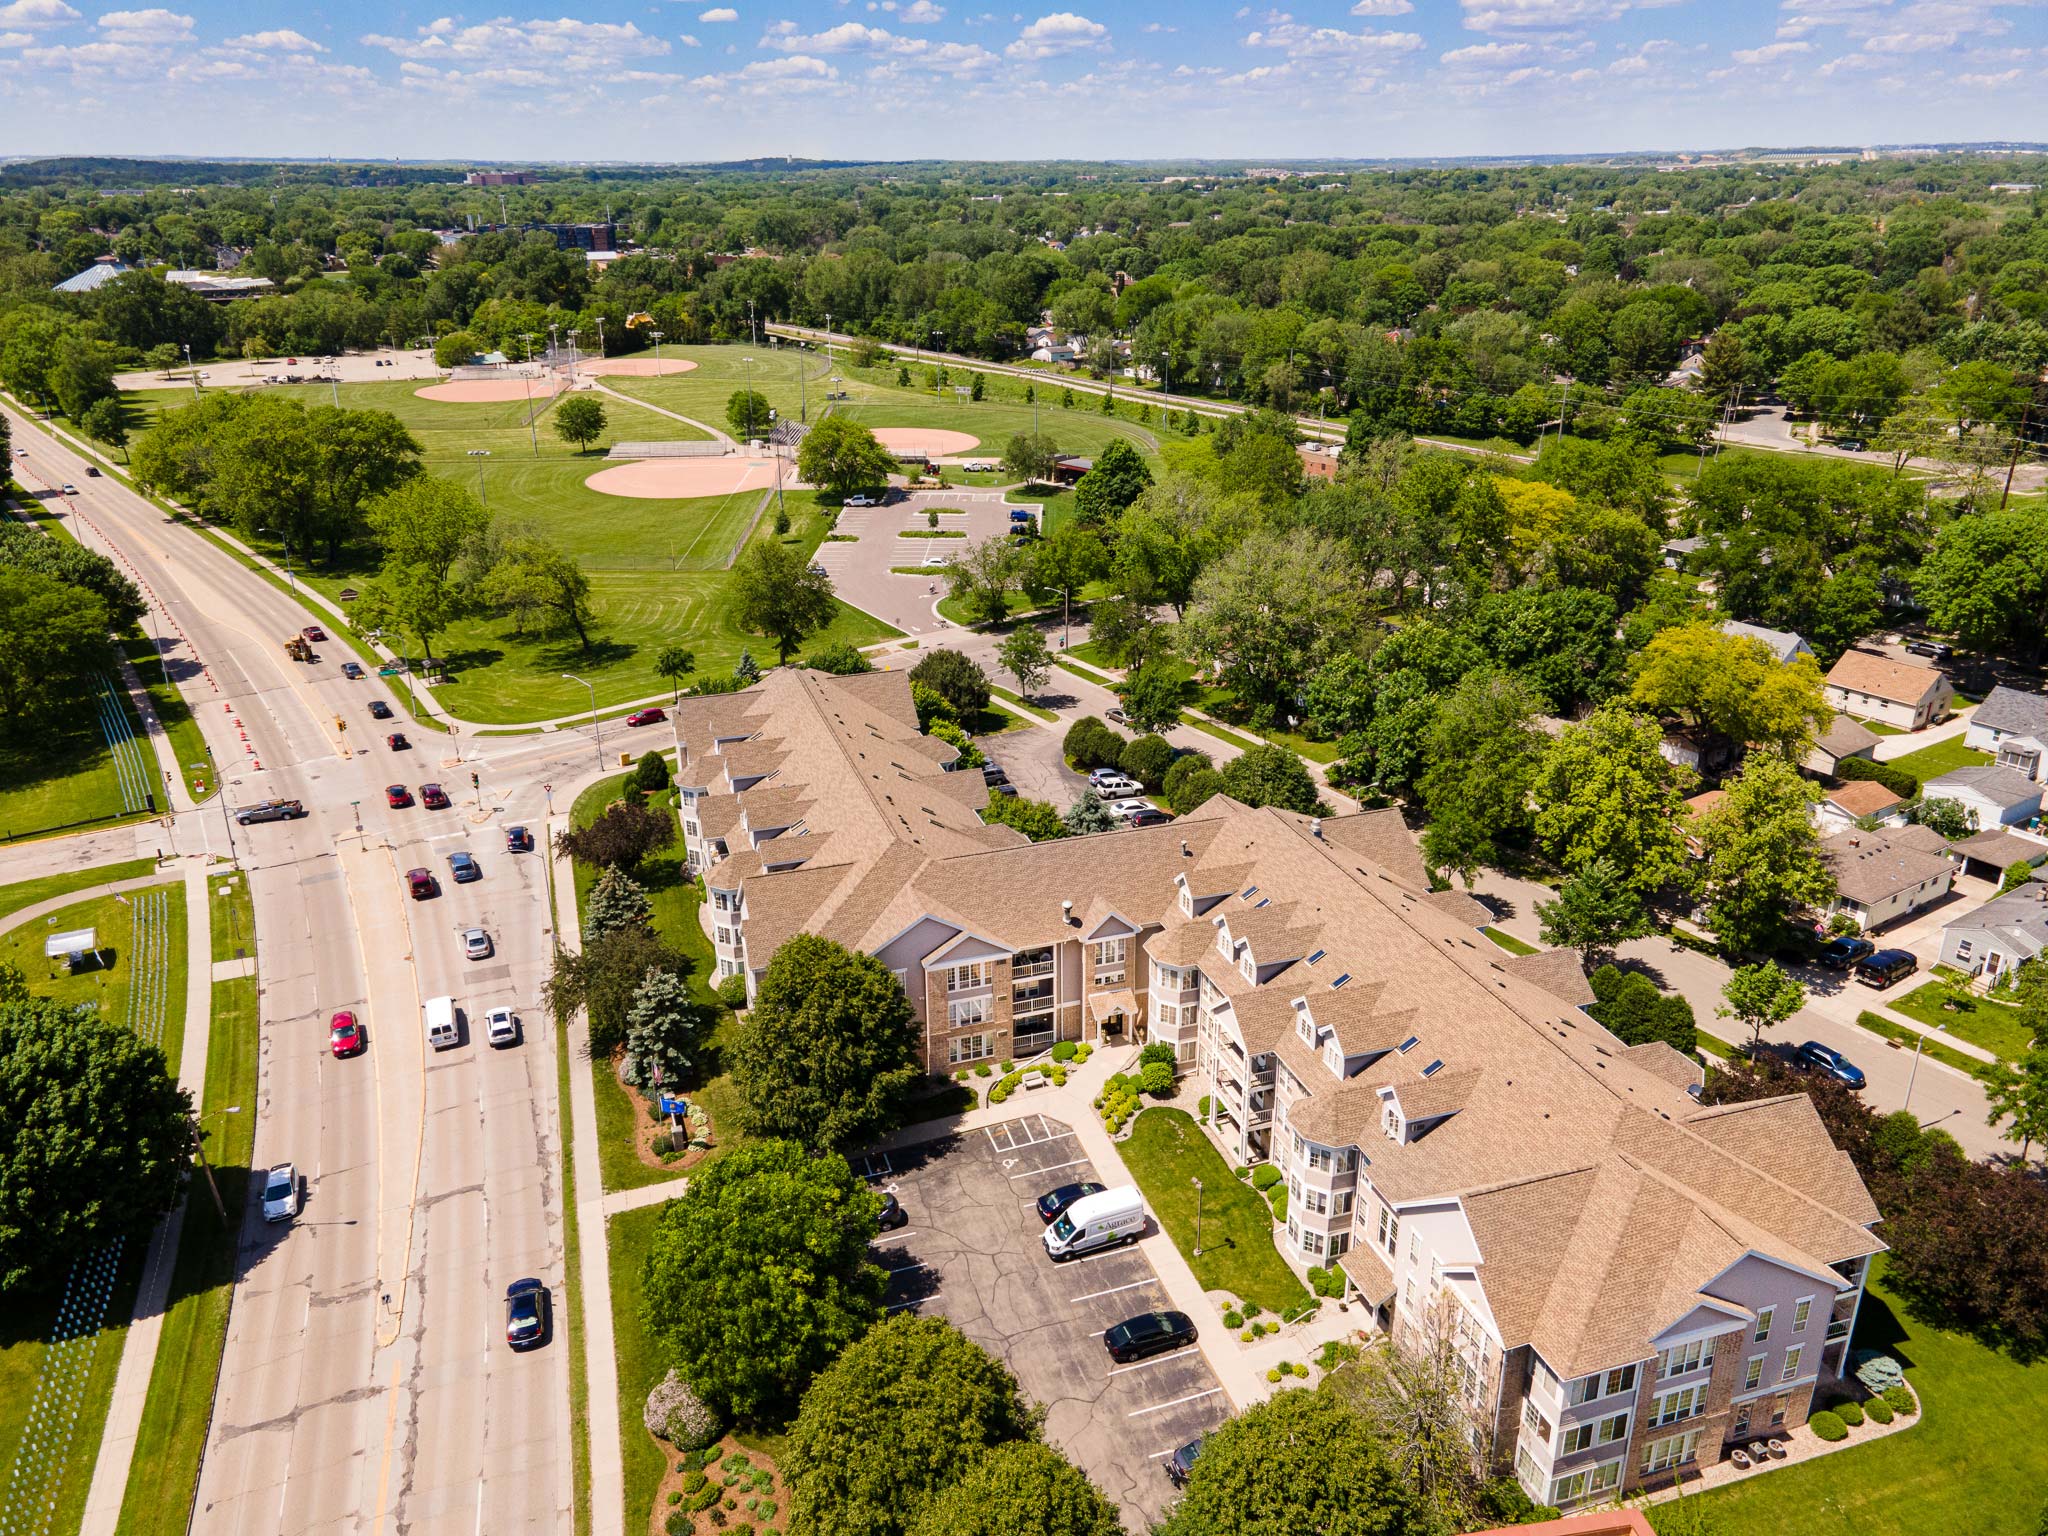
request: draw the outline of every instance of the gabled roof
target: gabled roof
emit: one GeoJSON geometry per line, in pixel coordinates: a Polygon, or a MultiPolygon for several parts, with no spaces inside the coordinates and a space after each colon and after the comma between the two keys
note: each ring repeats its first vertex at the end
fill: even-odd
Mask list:
{"type": "Polygon", "coordinates": [[[1825,792],[1825,801],[1853,819],[1879,814],[1904,803],[1900,796],[1875,780],[1848,780],[1825,792]]]}
{"type": "Polygon", "coordinates": [[[1723,633],[1732,636],[1753,639],[1765,645],[1781,664],[1803,651],[1810,652],[1812,647],[1797,633],[1776,630],[1736,620],[1726,620],[1719,626],[1723,633]]]}
{"type": "Polygon", "coordinates": [[[1916,706],[1948,683],[1946,677],[1937,670],[1869,652],[1853,649],[1844,653],[1827,675],[1828,685],[1887,701],[1916,706]]]}
{"type": "Polygon", "coordinates": [[[1938,799],[1942,790],[1967,789],[2003,809],[2040,801],[2044,789],[2018,771],[1993,764],[1971,766],[1953,770],[1924,785],[1923,794],[1938,799]]]}
{"type": "Polygon", "coordinates": [[[2024,691],[2004,685],[1997,685],[1987,694],[1972,713],[1971,725],[2048,741],[2048,695],[2024,691]]]}
{"type": "Polygon", "coordinates": [[[1834,874],[1840,896],[1865,906],[1875,906],[1898,892],[1918,887],[1955,867],[1943,854],[1914,848],[1880,832],[1846,832],[1822,843],[1822,854],[1834,874]]]}
{"type": "Polygon", "coordinates": [[[1847,714],[1838,712],[1833,715],[1827,728],[1815,741],[1815,748],[1837,759],[1855,755],[1875,746],[1880,737],[1847,714]]]}
{"type": "Polygon", "coordinates": [[[1586,975],[1583,956],[1577,948],[1563,947],[1521,956],[1509,956],[1497,962],[1509,970],[1524,977],[1573,1007],[1585,1008],[1597,1000],[1586,975]]]}

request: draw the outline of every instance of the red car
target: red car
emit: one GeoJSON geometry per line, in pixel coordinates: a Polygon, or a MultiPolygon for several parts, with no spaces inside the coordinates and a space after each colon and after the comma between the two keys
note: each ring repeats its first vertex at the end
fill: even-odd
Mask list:
{"type": "Polygon", "coordinates": [[[427,783],[420,786],[420,798],[423,806],[429,809],[447,809],[451,802],[439,784],[427,783]]]}
{"type": "Polygon", "coordinates": [[[325,642],[328,638],[321,627],[317,625],[310,625],[301,630],[302,636],[310,642],[325,642]]]}
{"type": "Polygon", "coordinates": [[[414,801],[409,789],[404,784],[395,784],[386,787],[387,805],[391,808],[408,808],[414,801]]]}
{"type": "Polygon", "coordinates": [[[351,1011],[338,1011],[332,1017],[330,1027],[330,1042],[333,1055],[337,1058],[345,1058],[360,1053],[366,1046],[364,1031],[351,1011]]]}
{"type": "Polygon", "coordinates": [[[429,899],[437,894],[437,887],[432,873],[424,868],[415,868],[408,871],[406,877],[410,894],[413,900],[429,899]]]}
{"type": "Polygon", "coordinates": [[[665,711],[659,707],[651,707],[634,712],[626,717],[625,723],[630,727],[634,727],[661,722],[666,719],[665,711]]]}

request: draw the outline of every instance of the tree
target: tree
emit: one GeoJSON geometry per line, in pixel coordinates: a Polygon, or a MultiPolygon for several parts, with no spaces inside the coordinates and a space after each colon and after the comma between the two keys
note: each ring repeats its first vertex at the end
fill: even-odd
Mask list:
{"type": "Polygon", "coordinates": [[[556,852],[598,867],[611,867],[630,873],[652,852],[673,844],[676,828],[674,816],[621,800],[612,802],[586,826],[557,833],[556,852]]]}
{"type": "Polygon", "coordinates": [[[1144,663],[1128,674],[1124,683],[1118,690],[1122,705],[1132,725],[1141,730],[1157,731],[1166,729],[1179,722],[1185,680],[1167,661],[1159,660],[1144,663]]]}
{"type": "Polygon", "coordinates": [[[770,403],[763,394],[747,388],[732,392],[726,404],[725,417],[732,436],[743,443],[767,437],[772,420],[770,403]]]}
{"type": "Polygon", "coordinates": [[[1323,1536],[1403,1536],[1426,1527],[1421,1508],[1366,1419],[1327,1390],[1283,1390],[1223,1424],[1205,1440],[1179,1503],[1157,1528],[1159,1536],[1274,1536],[1311,1531],[1323,1536]]]}
{"type": "Polygon", "coordinates": [[[625,1053],[618,1072],[624,1082],[648,1091],[682,1085],[697,1054],[699,1040],[706,1035],[714,1019],[713,1012],[692,1000],[686,979],[676,971],[656,968],[646,972],[627,1010],[624,1035],[625,1053]]]}
{"type": "Polygon", "coordinates": [[[1430,725],[1426,749],[1429,764],[1417,784],[1430,819],[1422,840],[1423,853],[1433,867],[1458,873],[1470,885],[1481,867],[1498,862],[1503,841],[1521,841],[1528,831],[1530,792],[1548,740],[1533,724],[1542,701],[1523,681],[1509,674],[1486,668],[1466,675],[1439,706],[1430,725]]]}
{"type": "Polygon", "coordinates": [[[1154,481],[1137,449],[1123,438],[1115,438],[1096,456],[1089,471],[1081,476],[1075,487],[1075,514],[1082,523],[1101,526],[1113,523],[1154,481]]]}
{"type": "Polygon", "coordinates": [[[584,904],[581,935],[587,944],[612,933],[627,930],[651,930],[651,904],[643,887],[618,866],[606,866],[597,877],[584,904]]]}
{"type": "Polygon", "coordinates": [[[667,759],[660,750],[648,750],[637,760],[632,780],[633,786],[644,794],[651,794],[667,788],[671,780],[667,759]]]}
{"type": "Polygon", "coordinates": [[[1227,791],[1223,774],[1210,767],[1196,767],[1177,783],[1169,786],[1166,796],[1170,807],[1176,815],[1187,815],[1216,795],[1227,791]]]}
{"type": "Polygon", "coordinates": [[[1621,943],[1650,931],[1642,900],[1618,874],[1612,860],[1598,856],[1562,881],[1556,899],[1535,904],[1543,942],[1552,946],[1577,948],[1591,960],[1605,958],[1621,943]]]}
{"type": "Polygon", "coordinates": [[[761,674],[759,667],[752,656],[750,650],[743,648],[740,656],[734,667],[732,676],[743,686],[750,687],[759,682],[761,674]]]}
{"type": "Polygon", "coordinates": [[[483,339],[468,330],[455,330],[442,335],[434,346],[434,359],[437,366],[444,370],[468,364],[471,359],[482,355],[485,349],[483,339]]]}
{"type": "Polygon", "coordinates": [[[1244,704],[1275,706],[1291,699],[1314,671],[1367,628],[1367,579],[1341,547],[1322,537],[1255,533],[1202,572],[1178,640],[1189,658],[1216,664],[1225,683],[1244,704]]]}
{"type": "Polygon", "coordinates": [[[1014,541],[1000,535],[994,535],[970,547],[944,569],[950,596],[962,604],[979,623],[998,623],[1008,615],[1008,595],[1016,588],[1022,559],[1014,541]]]}
{"type": "Polygon", "coordinates": [[[581,394],[562,399],[553,407],[554,430],[561,439],[576,446],[579,452],[585,451],[604,434],[608,426],[605,405],[593,395],[581,394]]]}
{"type": "Polygon", "coordinates": [[[929,735],[954,745],[959,751],[952,764],[954,771],[982,768],[987,762],[986,755],[975,745],[967,732],[954,721],[935,717],[926,728],[929,735]]]}
{"type": "Polygon", "coordinates": [[[981,814],[985,823],[1011,826],[1033,842],[1054,840],[1068,835],[1067,826],[1058,811],[1050,802],[1026,799],[1022,797],[992,794],[981,814]]]}
{"type": "Polygon", "coordinates": [[[370,532],[390,565],[424,567],[443,585],[453,582],[458,564],[487,541],[493,520],[481,502],[462,486],[437,476],[413,476],[367,502],[363,512],[370,532]]]}
{"type": "Polygon", "coordinates": [[[1057,445],[1052,438],[1042,435],[1014,434],[1006,446],[1001,463],[1005,472],[1024,482],[1050,482],[1058,455],[1057,445]]]}
{"type": "Polygon", "coordinates": [[[118,396],[108,396],[94,402],[79,418],[79,426],[88,435],[114,449],[125,449],[129,436],[125,411],[118,396]]]}
{"type": "Polygon", "coordinates": [[[1959,517],[1940,531],[1914,582],[1915,597],[1926,605],[1931,625],[1982,650],[2008,652],[2030,660],[2043,654],[2041,614],[2048,609],[2048,510],[2014,508],[1959,517]]]}
{"type": "Polygon", "coordinates": [[[1833,716],[1822,695],[1823,680],[1816,661],[1804,654],[1781,664],[1762,642],[1747,636],[1726,634],[1711,624],[1692,624],[1662,630],[1651,638],[1640,659],[1630,697],[1645,707],[1677,716],[1690,726],[1737,746],[1762,746],[1795,763],[1833,716]]]}
{"type": "Polygon", "coordinates": [[[1661,993],[1653,982],[1639,972],[1620,970],[1611,964],[1599,965],[1588,979],[1597,1000],[1587,1011],[1628,1046],[1662,1041],[1690,1059],[1697,1049],[1696,1023],[1690,1003],[1681,995],[1661,993]]]}
{"type": "Polygon", "coordinates": [[[2036,1038],[2016,1064],[1994,1063],[1986,1072],[1986,1093],[1989,1112],[1987,1123],[1998,1128],[2000,1120],[2011,1118],[2001,1133],[2006,1140],[2021,1142],[2020,1162],[2025,1163],[2034,1141],[2048,1142],[2048,1042],[2036,1038]]]}
{"type": "Polygon", "coordinates": [[[744,1143],[693,1174],[684,1193],[663,1208],[642,1272],[644,1324],[700,1398],[726,1417],[760,1423],[787,1409],[802,1395],[812,1376],[863,1334],[878,1317],[887,1276],[868,1260],[868,1245],[877,1232],[878,1200],[836,1154],[814,1155],[791,1141],[744,1143]]]}
{"type": "Polygon", "coordinates": [[[1667,888],[1682,886],[1692,877],[1692,866],[1685,840],[1687,811],[1683,801],[1695,782],[1690,772],[1667,761],[1658,750],[1663,736],[1656,722],[1619,706],[1610,706],[1562,732],[1544,753],[1531,787],[1535,803],[1534,832],[1541,847],[1570,874],[1603,860],[1640,906],[1667,888]]]}
{"type": "Polygon", "coordinates": [[[1717,1007],[1717,1017],[1733,1018],[1752,1032],[1748,1054],[1757,1055],[1763,1032],[1791,1018],[1806,1003],[1805,986],[1770,960],[1735,969],[1721,988],[1727,1006],[1717,1007]]]}
{"type": "Polygon", "coordinates": [[[908,1529],[910,1536],[1122,1536],[1123,1528],[1117,1507],[1053,1447],[1034,1441],[1012,1441],[995,1448],[974,1462],[960,1479],[932,1499],[908,1529]]]}
{"type": "Polygon", "coordinates": [[[788,1482],[793,1528],[818,1536],[903,1536],[935,1498],[961,1479],[991,1447],[1020,1440],[1031,1428],[1031,1413],[1010,1371],[946,1320],[897,1314],[878,1324],[815,1378],[790,1431],[781,1467],[788,1482]]]}
{"type": "Polygon", "coordinates": [[[672,705],[679,701],[681,680],[696,671],[696,659],[692,650],[683,646],[671,644],[665,646],[657,653],[655,668],[656,674],[672,683],[672,705]]]}
{"type": "Polygon", "coordinates": [[[522,534],[506,540],[498,560],[482,584],[482,598],[497,606],[530,608],[573,631],[582,650],[590,651],[589,626],[594,620],[588,577],[574,558],[546,539],[522,534]]]}
{"type": "Polygon", "coordinates": [[[741,1026],[731,1052],[731,1069],[742,1125],[753,1135],[790,1137],[808,1147],[826,1149],[857,1144],[892,1129],[904,1095],[923,1073],[918,1058],[920,1027],[902,986],[879,961],[815,935],[800,933],[778,948],[757,986],[755,1002],[741,1026]]]}
{"type": "Polygon", "coordinates": [[[8,1127],[8,1152],[0,1165],[0,1291],[12,1295],[55,1284],[79,1255],[121,1238],[140,1240],[176,1201],[193,1138],[190,1098],[168,1074],[162,1052],[113,1021],[43,997],[0,1002],[0,1126],[8,1127]]]}
{"type": "Polygon", "coordinates": [[[594,1060],[609,1060],[624,1043],[633,1002],[651,972],[662,971],[682,975],[688,971],[691,962],[645,926],[626,926],[590,939],[575,953],[557,947],[545,989],[550,1011],[557,1019],[567,1019],[580,1010],[588,1015],[589,1053],[594,1060]]]}
{"type": "Polygon", "coordinates": [[[2034,866],[2030,860],[2022,858],[2008,865],[2003,872],[1998,894],[2007,894],[2024,886],[2033,878],[2034,866]]]}
{"type": "Polygon", "coordinates": [[[433,672],[432,642],[462,612],[462,598],[449,582],[426,565],[393,565],[388,563],[379,579],[365,584],[354,607],[353,621],[366,629],[400,628],[419,644],[425,671],[433,672]]]}
{"type": "Polygon", "coordinates": [[[927,651],[910,673],[913,683],[928,687],[940,695],[954,712],[956,719],[970,719],[987,710],[990,697],[988,678],[977,662],[963,653],[942,647],[927,651]]]}
{"type": "Polygon", "coordinates": [[[1161,791],[1165,775],[1175,759],[1175,750],[1161,735],[1148,733],[1134,739],[1126,745],[1120,757],[1118,766],[1126,775],[1139,781],[1152,793],[1161,791]]]}
{"type": "Polygon", "coordinates": [[[821,647],[803,659],[803,666],[835,676],[849,676],[869,673],[874,670],[864,653],[850,642],[838,641],[821,647]]]}
{"type": "Polygon", "coordinates": [[[1954,799],[1939,797],[1923,797],[1912,806],[1912,817],[1915,822],[1936,832],[1946,840],[1953,842],[1967,838],[1977,830],[1978,815],[1975,810],[1954,799]]]}
{"type": "Polygon", "coordinates": [[[1052,670],[1053,662],[1042,631],[1033,624],[1025,623],[1016,627],[998,646],[997,656],[1003,668],[1016,679],[1019,694],[1028,699],[1046,679],[1052,670]]]}
{"type": "Polygon", "coordinates": [[[1080,796],[1065,814],[1064,825],[1068,835],[1085,835],[1115,830],[1119,824],[1093,787],[1084,787],[1080,796]]]}
{"type": "Polygon", "coordinates": [[[1273,744],[1261,744],[1228,761],[1221,772],[1223,791],[1242,804],[1255,807],[1271,805],[1305,814],[1316,814],[1321,804],[1315,780],[1299,757],[1289,750],[1273,744]]]}
{"type": "Polygon", "coordinates": [[[1696,820],[1695,833],[1703,851],[1708,922],[1724,945],[1736,951],[1769,951],[1782,939],[1790,914],[1799,907],[1822,907],[1835,896],[1835,879],[1823,857],[1810,809],[1820,792],[1782,759],[1760,753],[1748,759],[1739,775],[1726,783],[1724,797],[1696,820]]]}
{"type": "Polygon", "coordinates": [[[96,597],[105,608],[104,630],[118,634],[135,624],[148,609],[140,589],[108,556],[87,549],[72,540],[48,536],[28,524],[9,521],[0,524],[0,567],[36,573],[96,597]]]}
{"type": "Polygon", "coordinates": [[[1108,551],[1094,530],[1078,522],[1068,521],[1036,544],[1030,556],[1033,573],[1042,588],[1060,594],[1063,606],[1063,623],[1070,621],[1072,599],[1081,589],[1107,571],[1109,563],[1108,551]]]}
{"type": "Polygon", "coordinates": [[[797,471],[805,482],[842,497],[863,490],[872,490],[886,485],[891,472],[897,467],[896,460],[868,428],[844,417],[829,417],[809,429],[798,446],[797,471]]]}
{"type": "Polygon", "coordinates": [[[728,588],[735,620],[745,629],[769,635],[777,644],[779,660],[786,662],[808,635],[830,624],[838,612],[831,581],[823,572],[811,569],[806,557],[796,548],[771,540],[752,543],[733,565],[728,588]]]}

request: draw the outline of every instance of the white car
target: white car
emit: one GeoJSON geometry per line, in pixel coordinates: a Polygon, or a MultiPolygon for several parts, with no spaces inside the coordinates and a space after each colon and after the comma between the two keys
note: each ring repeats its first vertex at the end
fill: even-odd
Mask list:
{"type": "Polygon", "coordinates": [[[493,953],[493,944],[489,935],[483,928],[471,928],[464,931],[463,936],[465,954],[468,959],[474,960],[490,958],[493,953]]]}
{"type": "Polygon", "coordinates": [[[1121,798],[1107,804],[1107,808],[1111,814],[1122,820],[1127,820],[1139,813],[1153,808],[1149,802],[1140,798],[1121,798]]]}
{"type": "Polygon", "coordinates": [[[861,494],[845,497],[842,506],[850,508],[862,508],[879,506],[883,504],[880,497],[861,494]]]}
{"type": "Polygon", "coordinates": [[[932,552],[923,557],[921,564],[926,567],[939,568],[946,567],[952,563],[952,559],[949,555],[938,552],[932,552]]]}
{"type": "Polygon", "coordinates": [[[1098,779],[1091,778],[1091,786],[1099,796],[1106,798],[1140,795],[1144,788],[1139,782],[1121,774],[1112,774],[1098,779]]]}
{"type": "Polygon", "coordinates": [[[266,1175],[262,1195],[262,1214],[267,1222],[287,1221],[295,1217],[300,1207],[300,1187],[295,1165],[289,1162],[270,1167],[266,1175]]]}
{"type": "Polygon", "coordinates": [[[493,1048],[518,1044],[520,1036],[519,1025],[510,1008],[498,1007],[488,1011],[485,1017],[487,1043],[493,1048]]]}

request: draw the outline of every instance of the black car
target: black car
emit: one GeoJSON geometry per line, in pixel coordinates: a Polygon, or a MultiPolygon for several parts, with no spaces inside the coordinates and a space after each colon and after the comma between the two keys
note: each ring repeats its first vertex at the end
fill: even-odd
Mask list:
{"type": "Polygon", "coordinates": [[[1904,949],[1883,949],[1871,954],[1855,966],[1855,978],[1863,984],[1882,990],[1914,973],[1918,966],[1917,957],[1904,949]]]}
{"type": "Polygon", "coordinates": [[[368,711],[372,718],[381,720],[392,718],[393,712],[389,704],[380,699],[372,699],[368,705],[368,711]]]}
{"type": "Polygon", "coordinates": [[[1166,1473],[1175,1487],[1184,1486],[1201,1451],[1203,1440],[1199,1438],[1178,1447],[1166,1460],[1166,1473]]]}
{"type": "Polygon", "coordinates": [[[1794,1052],[1793,1063],[1801,1069],[1820,1072],[1853,1089],[1862,1089],[1867,1084],[1864,1073],[1840,1053],[1816,1041],[1806,1041],[1794,1052]]]}
{"type": "Polygon", "coordinates": [[[1175,819],[1168,813],[1154,807],[1131,814],[1126,821],[1125,826],[1135,828],[1162,825],[1175,819]]]}
{"type": "Polygon", "coordinates": [[[352,661],[346,661],[341,664],[342,675],[351,680],[358,680],[364,677],[364,670],[359,663],[352,661]]]}
{"type": "Polygon", "coordinates": [[[1056,1220],[1066,1208],[1085,1196],[1100,1192],[1106,1187],[1093,1182],[1077,1182],[1063,1185],[1041,1195],[1036,1202],[1036,1207],[1043,1223],[1049,1224],[1056,1220]]]}
{"type": "Polygon", "coordinates": [[[877,1219],[879,1229],[884,1231],[904,1228],[909,1220],[908,1215],[894,1194],[886,1193],[882,1197],[882,1206],[877,1219]]]}
{"type": "Polygon", "coordinates": [[[1861,937],[1844,937],[1833,940],[1824,947],[1817,958],[1818,963],[1827,969],[1845,971],[1875,952],[1876,946],[1872,941],[1861,937]]]}
{"type": "Polygon", "coordinates": [[[1184,1313],[1173,1310],[1140,1314],[1109,1328],[1104,1335],[1105,1345],[1113,1361],[1125,1363],[1194,1344],[1198,1336],[1195,1323],[1184,1313]]]}
{"type": "Polygon", "coordinates": [[[506,1336],[508,1345],[516,1351],[540,1346],[547,1338],[551,1298],[547,1286],[537,1278],[523,1278],[513,1282],[506,1292],[507,1319],[506,1336]]]}

